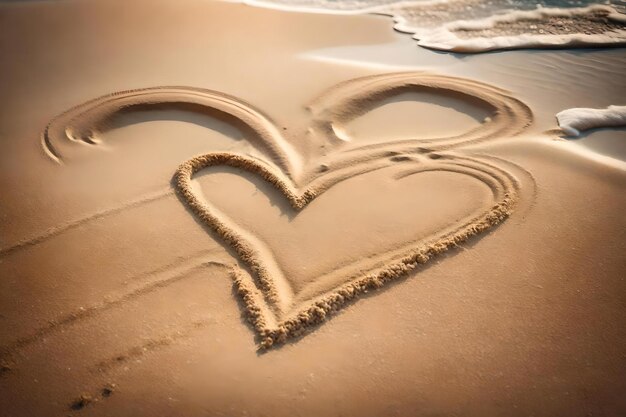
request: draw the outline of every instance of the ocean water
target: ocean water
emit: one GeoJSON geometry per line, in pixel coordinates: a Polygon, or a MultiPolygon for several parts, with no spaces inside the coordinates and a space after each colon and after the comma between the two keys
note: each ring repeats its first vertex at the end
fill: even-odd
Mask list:
{"type": "MultiPolygon", "coordinates": [[[[609,103],[622,105],[609,122],[602,118],[597,119],[595,127],[623,125],[626,109],[619,93],[624,90],[624,49],[599,50],[580,55],[566,49],[587,48],[626,47],[626,0],[610,0],[602,2],[591,0],[321,0],[242,0],[254,5],[309,12],[350,14],[371,13],[389,15],[395,22],[395,30],[410,34],[421,47],[464,54],[503,50],[537,48],[542,49],[563,50],[563,54],[556,52],[547,52],[544,64],[533,54],[536,63],[529,67],[513,68],[505,68],[506,74],[516,74],[512,79],[529,80],[539,74],[541,84],[554,88],[563,99],[561,108],[552,102],[547,105],[555,113],[569,107],[581,107],[606,106],[606,95],[613,97],[609,103]],[[563,81],[552,73],[559,65],[570,70],[563,81]],[[577,84],[588,87],[575,88],[577,84]]],[[[623,169],[626,155],[623,139],[625,128],[608,130],[598,129],[582,132],[572,143],[579,143],[571,149],[578,149],[582,154],[623,169]]],[[[573,125],[586,125],[588,113],[607,112],[588,108],[577,113],[573,125]]]]}
{"type": "MultiPolygon", "coordinates": [[[[446,1],[420,0],[411,1],[401,0],[402,1],[394,0],[260,0],[254,3],[283,6],[293,8],[331,10],[348,11],[363,10],[381,7],[382,6],[399,5],[413,3],[447,3],[450,5],[463,2],[451,0],[446,1]]],[[[602,2],[591,0],[537,0],[533,1],[525,0],[484,0],[479,2],[478,10],[474,7],[466,11],[471,15],[476,13],[481,15],[497,13],[507,9],[522,10],[527,10],[534,9],[538,6],[554,8],[566,8],[583,7],[595,4],[601,4],[610,5],[618,9],[626,10],[626,1],[622,0],[611,0],[602,2]]]]}
{"type": "Polygon", "coordinates": [[[626,46],[626,0],[610,0],[601,3],[591,0],[414,0],[407,1],[383,0],[245,0],[249,4],[260,6],[312,12],[343,13],[378,13],[392,16],[396,23],[395,28],[399,31],[412,34],[421,46],[433,49],[467,53],[472,53],[506,49],[626,46]]]}

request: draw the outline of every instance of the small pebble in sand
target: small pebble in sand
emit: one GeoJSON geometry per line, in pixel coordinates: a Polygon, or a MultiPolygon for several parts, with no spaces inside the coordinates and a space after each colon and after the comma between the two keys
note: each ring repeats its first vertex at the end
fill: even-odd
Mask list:
{"type": "Polygon", "coordinates": [[[70,407],[74,410],[78,410],[82,409],[92,402],[94,400],[93,399],[90,395],[86,394],[82,394],[82,395],[73,401],[70,407]]]}
{"type": "Polygon", "coordinates": [[[115,390],[116,386],[116,384],[107,384],[101,391],[102,397],[106,398],[111,396],[115,390]]]}
{"type": "Polygon", "coordinates": [[[10,372],[12,368],[7,364],[3,363],[0,363],[0,376],[4,375],[5,374],[10,372]]]}

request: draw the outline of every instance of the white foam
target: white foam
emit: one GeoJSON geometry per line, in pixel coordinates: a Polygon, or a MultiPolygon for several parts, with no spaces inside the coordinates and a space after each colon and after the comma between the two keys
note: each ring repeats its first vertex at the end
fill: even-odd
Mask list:
{"type": "MultiPolygon", "coordinates": [[[[358,1],[345,0],[339,1],[313,1],[307,4],[293,4],[280,2],[276,2],[269,0],[241,0],[242,3],[252,6],[284,11],[295,12],[330,14],[345,14],[350,15],[366,13],[376,13],[384,9],[387,5],[368,5],[358,1]]],[[[447,0],[437,0],[444,2],[447,0]]]]}
{"type": "Polygon", "coordinates": [[[474,0],[442,0],[400,1],[388,0],[370,1],[358,0],[336,1],[322,0],[303,2],[289,2],[266,0],[242,0],[245,4],[288,11],[339,14],[362,14],[366,13],[386,15],[394,19],[396,30],[414,35],[420,46],[437,50],[470,53],[498,50],[532,48],[570,48],[626,45],[626,28],[618,29],[607,27],[605,31],[593,34],[577,33],[568,33],[564,25],[564,33],[554,34],[526,33],[497,36],[497,34],[479,37],[458,37],[458,31],[489,30],[506,24],[529,20],[533,20],[540,24],[554,17],[572,18],[588,16],[602,12],[610,22],[626,25],[626,15],[618,12],[614,8],[604,5],[595,5],[577,8],[544,8],[540,6],[533,10],[510,10],[485,18],[470,20],[457,20],[453,16],[459,13],[446,14],[444,5],[449,4],[452,9],[469,9],[483,6],[482,2],[474,0]],[[455,19],[446,23],[445,18],[455,19]]]}
{"type": "Polygon", "coordinates": [[[459,20],[434,28],[422,29],[411,25],[400,16],[396,17],[397,29],[404,32],[414,33],[419,45],[429,48],[439,50],[461,52],[481,52],[493,50],[554,47],[564,48],[626,45],[626,29],[608,29],[602,33],[591,34],[579,33],[547,34],[538,34],[528,33],[505,36],[473,37],[465,38],[459,37],[455,32],[461,31],[484,30],[492,29],[499,25],[529,20],[534,20],[540,23],[551,17],[561,17],[566,18],[583,17],[596,13],[606,13],[609,20],[618,23],[626,23],[626,15],[620,13],[611,7],[602,5],[594,5],[589,7],[579,8],[538,8],[534,10],[526,11],[516,10],[482,19],[472,20],[459,20]]]}
{"type": "Polygon", "coordinates": [[[581,131],[603,127],[615,127],[626,126],[626,106],[616,106],[612,105],[605,109],[581,108],[575,108],[569,109],[559,112],[556,116],[558,123],[560,127],[566,135],[575,137],[580,135],[581,131]]]}

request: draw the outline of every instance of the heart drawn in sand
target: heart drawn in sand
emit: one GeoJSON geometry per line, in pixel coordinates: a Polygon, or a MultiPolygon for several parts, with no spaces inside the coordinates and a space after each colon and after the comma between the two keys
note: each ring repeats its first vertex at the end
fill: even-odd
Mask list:
{"type": "MultiPolygon", "coordinates": [[[[215,232],[239,257],[241,267],[233,270],[235,284],[244,301],[249,318],[260,337],[262,347],[268,347],[302,333],[360,295],[408,273],[435,256],[504,220],[515,206],[518,188],[515,178],[504,169],[486,158],[460,152],[459,148],[471,143],[518,134],[531,122],[531,113],[525,105],[493,87],[463,79],[418,73],[393,73],[355,79],[334,87],[311,104],[312,126],[327,137],[331,150],[322,155],[300,155],[281,134],[272,121],[260,111],[236,98],[212,91],[183,87],[164,87],[127,91],[97,99],[70,110],[51,122],[44,133],[43,144],[50,156],[58,160],[69,142],[97,143],[96,137],[106,126],[106,120],[122,109],[164,103],[185,103],[212,114],[226,115],[255,133],[253,139],[267,157],[263,158],[229,152],[213,152],[195,157],[183,163],[175,173],[174,182],[181,199],[201,222],[215,232]],[[374,184],[380,176],[391,176],[400,187],[391,192],[428,194],[419,178],[429,178],[440,192],[456,197],[459,184],[467,184],[469,200],[459,200],[460,209],[453,211],[432,199],[430,211],[422,211],[421,223],[408,218],[399,223],[388,221],[398,216],[381,208],[379,217],[372,220],[379,227],[395,227],[389,235],[392,239],[373,246],[369,253],[342,252],[344,257],[318,275],[306,276],[285,267],[268,242],[273,237],[261,233],[262,229],[250,214],[245,221],[234,220],[204,196],[193,179],[194,175],[220,167],[228,167],[245,176],[260,179],[276,190],[289,205],[293,216],[308,216],[313,201],[319,199],[321,204],[325,193],[337,187],[350,187],[356,179],[372,174],[374,184]],[[355,146],[345,141],[340,133],[345,124],[376,107],[381,100],[408,91],[422,91],[459,98],[490,111],[491,117],[478,127],[456,136],[424,140],[417,138],[355,146]]],[[[329,254],[322,259],[307,259],[311,264],[327,262],[329,254]]],[[[286,225],[285,233],[295,226],[286,225]]]]}

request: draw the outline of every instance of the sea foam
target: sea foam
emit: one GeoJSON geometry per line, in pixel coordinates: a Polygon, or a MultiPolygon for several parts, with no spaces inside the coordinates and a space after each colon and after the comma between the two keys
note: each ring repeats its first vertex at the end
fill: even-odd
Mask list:
{"type": "Polygon", "coordinates": [[[396,29],[405,32],[413,33],[419,45],[433,49],[469,53],[497,50],[532,48],[561,48],[626,45],[626,17],[611,7],[602,5],[594,5],[582,8],[547,8],[539,7],[534,10],[516,10],[475,20],[458,20],[432,28],[421,28],[400,16],[396,18],[396,29]]]}
{"type": "Polygon", "coordinates": [[[593,128],[626,126],[626,106],[617,106],[613,105],[605,109],[581,108],[572,108],[559,112],[556,116],[559,126],[566,135],[574,137],[580,135],[582,131],[593,129],[593,128]]]}
{"type": "Polygon", "coordinates": [[[571,6],[582,2],[541,0],[534,6],[522,0],[432,0],[413,1],[369,0],[332,1],[323,0],[242,0],[248,4],[258,6],[305,12],[343,14],[358,14],[369,13],[391,16],[395,22],[394,28],[400,32],[412,34],[420,46],[432,49],[464,53],[475,53],[496,50],[535,48],[565,48],[626,46],[626,14],[620,13],[616,6],[592,4],[585,7],[551,7],[556,4],[571,6]]]}

